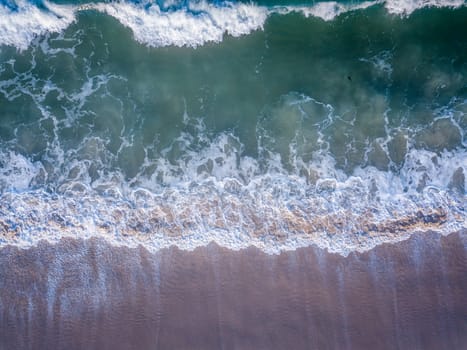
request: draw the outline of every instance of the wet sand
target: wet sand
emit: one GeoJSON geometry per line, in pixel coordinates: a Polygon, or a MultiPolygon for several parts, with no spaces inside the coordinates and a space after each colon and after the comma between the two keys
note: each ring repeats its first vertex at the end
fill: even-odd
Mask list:
{"type": "Polygon", "coordinates": [[[467,349],[467,231],[442,237],[434,233],[416,234],[406,241],[391,245],[385,244],[365,253],[354,253],[345,258],[314,247],[304,248],[278,255],[268,255],[255,248],[238,251],[231,251],[213,244],[190,252],[171,247],[153,255],[143,248],[133,249],[114,247],[96,239],[86,241],[65,239],[55,246],[45,243],[27,250],[4,246],[0,251],[0,349],[325,349],[467,349]]]}

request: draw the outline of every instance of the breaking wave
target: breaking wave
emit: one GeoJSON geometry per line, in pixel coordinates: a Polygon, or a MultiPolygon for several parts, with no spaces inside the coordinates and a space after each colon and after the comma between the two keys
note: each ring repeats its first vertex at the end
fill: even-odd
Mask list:
{"type": "MultiPolygon", "coordinates": [[[[465,217],[465,173],[467,169],[467,155],[464,149],[440,152],[412,149],[407,152],[403,167],[397,172],[379,170],[373,166],[357,167],[349,174],[337,168],[333,157],[327,152],[317,152],[308,163],[297,157],[294,169],[285,169],[280,155],[270,152],[265,163],[242,154],[243,144],[232,134],[221,134],[200,150],[192,150],[193,136],[184,133],[157,159],[147,159],[136,176],[128,180],[120,169],[98,171],[98,177],[91,177],[93,160],[72,159],[72,153],[64,154],[65,163],[56,165],[51,174],[42,162],[32,162],[16,152],[3,153],[0,180],[3,191],[0,200],[0,244],[14,244],[28,248],[41,240],[55,242],[64,237],[86,238],[98,235],[115,244],[134,246],[141,244],[153,251],[173,244],[187,250],[214,241],[233,250],[253,245],[271,253],[313,244],[344,255],[352,251],[364,251],[384,242],[391,242],[407,239],[413,232],[431,230],[448,233],[467,228],[465,217]],[[181,156],[175,161],[168,156],[175,148],[181,156]]],[[[93,138],[82,141],[94,155],[106,153],[103,141],[93,138]]]]}
{"type": "Polygon", "coordinates": [[[14,46],[24,51],[36,37],[65,30],[72,23],[77,20],[78,13],[85,11],[98,11],[112,16],[125,26],[131,29],[136,40],[150,47],[175,46],[197,47],[208,42],[221,42],[225,34],[235,37],[248,34],[256,30],[262,29],[268,17],[275,14],[283,15],[298,11],[307,17],[312,16],[329,21],[346,12],[360,10],[382,3],[390,14],[406,16],[421,8],[428,7],[445,7],[456,8],[466,5],[464,0],[439,0],[417,1],[409,0],[367,1],[359,3],[318,2],[308,6],[295,5],[287,6],[261,6],[250,3],[198,1],[175,3],[122,1],[99,3],[89,3],[78,5],[61,5],[47,1],[35,2],[24,0],[18,0],[14,2],[0,2],[0,45],[14,46]]]}

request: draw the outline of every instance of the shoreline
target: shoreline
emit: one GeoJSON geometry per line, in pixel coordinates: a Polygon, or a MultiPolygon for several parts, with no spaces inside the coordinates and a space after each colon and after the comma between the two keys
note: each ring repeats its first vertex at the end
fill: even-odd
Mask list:
{"type": "Polygon", "coordinates": [[[126,236],[116,239],[108,235],[103,235],[89,234],[79,238],[77,234],[68,234],[51,238],[42,236],[32,242],[28,240],[26,245],[23,238],[19,241],[9,241],[6,239],[0,240],[0,249],[17,248],[20,250],[27,250],[39,248],[43,245],[48,245],[52,246],[59,245],[64,241],[70,240],[84,243],[93,241],[100,242],[114,248],[125,248],[131,250],[137,250],[142,249],[146,250],[148,254],[156,255],[168,250],[175,249],[185,252],[195,253],[210,246],[213,246],[233,252],[240,252],[246,250],[254,249],[263,254],[274,256],[279,256],[283,254],[292,253],[298,250],[311,248],[325,251],[328,254],[335,254],[345,258],[353,254],[364,254],[380,247],[400,244],[410,239],[414,236],[422,236],[428,234],[433,234],[442,237],[447,237],[453,234],[458,234],[465,235],[467,228],[460,228],[448,232],[441,230],[431,229],[425,230],[419,229],[411,233],[407,232],[402,235],[395,235],[389,239],[376,237],[372,239],[371,244],[363,245],[356,248],[337,248],[330,245],[331,240],[327,241],[322,239],[317,240],[306,236],[300,237],[294,237],[293,242],[295,246],[285,240],[280,241],[273,236],[267,244],[269,246],[257,245],[268,240],[259,240],[255,238],[250,242],[244,242],[240,245],[232,245],[209,235],[207,240],[199,241],[195,242],[190,245],[183,235],[176,237],[178,241],[171,237],[162,237],[161,240],[167,239],[161,246],[151,246],[152,242],[142,241],[132,236],[126,236]]]}
{"type": "Polygon", "coordinates": [[[115,246],[137,247],[141,245],[153,253],[174,246],[190,251],[213,242],[228,249],[239,250],[254,246],[270,255],[314,245],[345,257],[354,251],[361,252],[368,251],[382,244],[399,242],[410,238],[414,233],[435,231],[442,235],[467,229],[460,195],[456,197],[439,198],[449,202],[435,208],[434,203],[428,206],[421,204],[415,208],[394,208],[395,203],[388,203],[386,208],[379,208],[378,214],[372,213],[370,203],[366,203],[364,208],[350,209],[321,208],[314,200],[324,200],[319,198],[299,197],[304,203],[298,208],[293,200],[290,207],[277,199],[269,203],[254,201],[241,202],[243,196],[227,196],[225,202],[220,194],[206,204],[204,196],[193,197],[179,193],[175,204],[164,202],[163,198],[156,198],[145,204],[128,202],[121,198],[114,199],[103,196],[94,196],[78,199],[31,192],[4,195],[0,204],[0,248],[10,244],[24,248],[35,247],[42,239],[53,245],[63,238],[83,239],[100,238],[115,246]]]}

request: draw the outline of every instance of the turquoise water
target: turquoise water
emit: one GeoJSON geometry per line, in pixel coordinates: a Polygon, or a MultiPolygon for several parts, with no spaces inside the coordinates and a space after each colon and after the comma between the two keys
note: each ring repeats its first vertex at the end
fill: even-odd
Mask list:
{"type": "Polygon", "coordinates": [[[390,225],[412,217],[410,228],[427,228],[433,215],[442,215],[434,228],[450,230],[465,226],[465,193],[467,109],[467,11],[466,3],[452,1],[424,7],[415,2],[249,2],[111,2],[91,3],[66,1],[34,3],[20,1],[0,3],[0,182],[5,235],[14,231],[17,240],[34,241],[34,235],[62,222],[57,230],[89,231],[89,222],[119,237],[127,231],[175,235],[194,234],[199,241],[212,239],[230,242],[229,230],[243,243],[255,237],[334,237],[335,233],[344,233],[343,244],[356,248],[363,244],[360,237],[374,231],[386,238],[407,232],[407,228],[389,229],[390,225]],[[157,209],[159,214],[139,211],[148,208],[157,209]],[[361,217],[369,217],[369,225],[361,225],[361,217]]]}

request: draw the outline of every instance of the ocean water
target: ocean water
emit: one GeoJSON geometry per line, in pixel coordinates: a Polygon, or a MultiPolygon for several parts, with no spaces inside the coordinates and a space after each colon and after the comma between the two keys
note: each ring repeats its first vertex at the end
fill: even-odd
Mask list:
{"type": "Polygon", "coordinates": [[[211,1],[10,1],[0,0],[0,247],[9,244],[28,247],[44,239],[54,243],[63,237],[86,238],[97,236],[117,245],[143,245],[151,251],[172,245],[188,250],[212,242],[235,249],[253,245],[272,253],[314,244],[340,254],[367,250],[383,242],[393,242],[408,238],[413,232],[432,230],[445,234],[467,228],[466,200],[467,142],[467,2],[456,0],[411,1],[407,0],[327,2],[281,0],[249,2],[211,1]]]}

